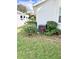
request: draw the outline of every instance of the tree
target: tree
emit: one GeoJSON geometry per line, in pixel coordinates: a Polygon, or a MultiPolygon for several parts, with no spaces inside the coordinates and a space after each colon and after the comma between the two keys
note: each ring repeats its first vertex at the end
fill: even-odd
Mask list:
{"type": "Polygon", "coordinates": [[[26,6],[19,4],[21,5],[17,5],[17,10],[22,12],[25,13],[27,12],[26,7],[26,6]]]}

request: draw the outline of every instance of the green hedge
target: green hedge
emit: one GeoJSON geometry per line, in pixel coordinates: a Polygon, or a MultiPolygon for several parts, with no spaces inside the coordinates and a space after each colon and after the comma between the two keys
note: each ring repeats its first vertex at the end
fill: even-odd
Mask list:
{"type": "Polygon", "coordinates": [[[58,25],[56,22],[52,21],[48,21],[46,27],[46,31],[43,33],[48,36],[57,35],[61,34],[61,30],[57,28],[57,24],[58,25]]]}
{"type": "Polygon", "coordinates": [[[34,15],[30,15],[29,20],[28,22],[25,22],[25,24],[23,28],[25,30],[23,31],[27,33],[25,34],[30,34],[30,35],[34,33],[37,33],[37,27],[36,16],[34,15]]]}
{"type": "Polygon", "coordinates": [[[29,21],[25,23],[30,24],[35,24],[37,27],[37,22],[35,21],[29,21]]]}
{"type": "Polygon", "coordinates": [[[33,35],[31,34],[36,33],[37,33],[37,26],[34,24],[28,24],[23,27],[23,28],[26,33],[27,34],[33,35]]]}
{"type": "Polygon", "coordinates": [[[47,25],[47,29],[51,30],[56,28],[58,24],[56,22],[52,21],[48,21],[46,27],[47,25]]]}

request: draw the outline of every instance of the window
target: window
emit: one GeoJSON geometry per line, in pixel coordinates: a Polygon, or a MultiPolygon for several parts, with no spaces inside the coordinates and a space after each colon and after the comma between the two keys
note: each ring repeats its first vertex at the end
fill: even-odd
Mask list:
{"type": "Polygon", "coordinates": [[[57,22],[61,23],[61,16],[59,16],[59,21],[57,22]]]}
{"type": "Polygon", "coordinates": [[[59,18],[58,22],[61,23],[61,8],[59,8],[59,18]]]}
{"type": "Polygon", "coordinates": [[[19,17],[22,18],[22,15],[19,17]]]}
{"type": "Polygon", "coordinates": [[[24,17],[25,19],[25,16],[24,17]]]}
{"type": "Polygon", "coordinates": [[[24,20],[22,18],[22,14],[20,17],[21,20],[24,20]]]}

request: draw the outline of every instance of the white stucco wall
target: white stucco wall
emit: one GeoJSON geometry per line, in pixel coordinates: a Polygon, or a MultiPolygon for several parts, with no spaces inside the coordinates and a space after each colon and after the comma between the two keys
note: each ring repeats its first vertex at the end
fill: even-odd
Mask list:
{"type": "Polygon", "coordinates": [[[59,16],[59,10],[60,4],[60,0],[47,0],[47,1],[42,3],[39,5],[34,7],[34,11],[36,15],[37,25],[46,25],[46,22],[49,21],[54,21],[58,22],[59,16]]]}

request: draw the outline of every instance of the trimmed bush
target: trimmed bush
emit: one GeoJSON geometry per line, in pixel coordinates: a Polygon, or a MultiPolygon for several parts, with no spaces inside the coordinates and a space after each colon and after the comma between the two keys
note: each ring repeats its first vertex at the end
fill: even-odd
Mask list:
{"type": "Polygon", "coordinates": [[[29,24],[33,24],[37,25],[37,22],[35,21],[29,21],[25,23],[29,24]]]}
{"type": "Polygon", "coordinates": [[[29,20],[30,21],[26,22],[25,21],[24,30],[26,33],[27,34],[32,35],[34,32],[34,34],[37,33],[37,24],[35,15],[30,15],[29,20]]]}
{"type": "Polygon", "coordinates": [[[37,26],[34,24],[28,24],[24,26],[24,31],[27,33],[25,34],[32,35],[33,33],[37,33],[37,26]]]}
{"type": "Polygon", "coordinates": [[[57,24],[58,25],[56,22],[52,21],[48,21],[46,27],[46,32],[43,33],[48,36],[57,35],[61,34],[61,30],[57,28],[57,24]]]}
{"type": "Polygon", "coordinates": [[[61,30],[57,28],[55,29],[54,29],[50,31],[46,31],[44,34],[48,36],[57,35],[61,34],[61,30]]]}
{"type": "Polygon", "coordinates": [[[46,27],[47,25],[47,29],[51,30],[56,28],[58,24],[56,22],[52,21],[48,21],[46,27]]]}

